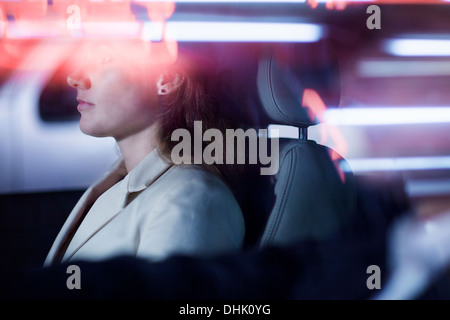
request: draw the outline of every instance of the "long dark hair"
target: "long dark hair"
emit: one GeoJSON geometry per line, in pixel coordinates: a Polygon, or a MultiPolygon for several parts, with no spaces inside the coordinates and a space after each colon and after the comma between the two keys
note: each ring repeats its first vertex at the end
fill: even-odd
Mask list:
{"type": "MultiPolygon", "coordinates": [[[[160,155],[165,161],[171,163],[171,151],[180,142],[171,140],[173,131],[180,128],[185,129],[194,137],[194,121],[202,121],[202,132],[211,129],[219,129],[225,139],[226,129],[235,129],[244,127],[249,123],[242,112],[245,108],[245,96],[244,91],[231,93],[226,91],[227,85],[225,81],[227,72],[219,72],[213,60],[197,55],[180,52],[176,63],[172,65],[166,77],[175,76],[182,77],[177,89],[172,94],[161,96],[159,104],[160,112],[156,122],[157,128],[157,148],[160,155]]],[[[235,194],[239,193],[240,181],[245,170],[245,165],[239,164],[229,164],[225,162],[227,150],[223,142],[223,164],[207,164],[202,162],[201,167],[219,176],[232,190],[235,194]]],[[[202,152],[209,143],[202,142],[202,152]]],[[[192,149],[193,151],[193,139],[191,139],[192,149]]]]}

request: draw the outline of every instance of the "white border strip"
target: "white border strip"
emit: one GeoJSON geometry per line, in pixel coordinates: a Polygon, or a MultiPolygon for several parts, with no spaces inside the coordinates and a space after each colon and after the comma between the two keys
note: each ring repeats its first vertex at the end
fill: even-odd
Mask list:
{"type": "Polygon", "coordinates": [[[350,166],[352,172],[358,173],[363,172],[390,171],[400,171],[421,170],[444,169],[450,169],[450,156],[436,156],[432,157],[414,157],[392,158],[376,158],[354,159],[346,159],[350,166]]]}
{"type": "MultiPolygon", "coordinates": [[[[166,25],[166,39],[184,42],[298,42],[315,42],[321,39],[323,32],[323,27],[317,24],[303,23],[281,23],[259,22],[217,22],[213,21],[209,22],[203,21],[168,21],[166,25]]],[[[140,34],[140,24],[136,22],[83,22],[80,30],[75,30],[73,34],[76,37],[100,37],[104,36],[111,37],[140,37],[145,40],[152,41],[161,41],[163,28],[161,23],[149,22],[145,23],[142,34],[140,34]]],[[[51,26],[46,27],[38,26],[34,28],[31,26],[25,29],[12,25],[8,30],[8,38],[47,38],[59,36],[52,31],[51,26]]]]}
{"type": "Polygon", "coordinates": [[[422,196],[445,195],[450,195],[450,179],[444,179],[442,180],[411,180],[407,181],[405,187],[407,192],[409,196],[414,197],[422,196]]]}
{"type": "Polygon", "coordinates": [[[179,41],[185,41],[238,42],[314,42],[319,40],[322,36],[322,29],[319,25],[306,23],[276,23],[254,22],[180,22],[176,21],[172,22],[167,22],[167,37],[179,41]]]}
{"type": "Polygon", "coordinates": [[[384,50],[389,53],[396,56],[450,56],[450,39],[391,39],[385,41],[384,46],[384,50]]]}
{"type": "Polygon", "coordinates": [[[327,109],[324,113],[324,122],[334,125],[353,126],[387,125],[410,124],[441,123],[450,123],[450,106],[436,107],[376,107],[368,106],[357,108],[351,107],[335,109],[327,109]]]}

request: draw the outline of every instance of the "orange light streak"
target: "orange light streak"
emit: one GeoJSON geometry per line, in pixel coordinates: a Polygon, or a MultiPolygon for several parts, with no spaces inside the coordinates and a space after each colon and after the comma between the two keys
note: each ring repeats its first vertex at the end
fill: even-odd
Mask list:
{"type": "Polygon", "coordinates": [[[330,156],[335,165],[342,182],[345,182],[345,178],[343,170],[339,166],[338,160],[342,159],[348,153],[348,144],[341,132],[336,126],[326,123],[324,115],[327,108],[321,97],[315,90],[308,88],[304,90],[302,100],[302,106],[308,108],[310,119],[317,119],[324,124],[321,128],[321,144],[325,144],[329,139],[335,144],[330,150],[330,156]]]}

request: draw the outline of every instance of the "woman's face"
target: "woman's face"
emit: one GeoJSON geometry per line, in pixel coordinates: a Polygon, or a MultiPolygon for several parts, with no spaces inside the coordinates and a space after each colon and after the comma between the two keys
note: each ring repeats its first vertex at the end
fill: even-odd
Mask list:
{"type": "Polygon", "coordinates": [[[158,75],[156,64],[151,62],[143,45],[132,43],[112,43],[106,43],[86,45],[81,49],[80,54],[75,70],[67,78],[69,85],[77,89],[78,110],[81,114],[80,125],[81,131],[89,135],[100,137],[111,136],[119,140],[148,128],[154,123],[158,96],[156,86],[158,75]]]}

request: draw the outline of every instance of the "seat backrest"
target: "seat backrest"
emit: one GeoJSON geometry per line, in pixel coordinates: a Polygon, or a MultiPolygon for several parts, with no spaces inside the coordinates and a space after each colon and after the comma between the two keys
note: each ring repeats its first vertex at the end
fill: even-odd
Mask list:
{"type": "Polygon", "coordinates": [[[342,170],[343,167],[350,168],[342,157],[334,157],[337,153],[329,148],[307,139],[307,130],[309,126],[317,124],[318,120],[308,109],[303,106],[302,99],[305,88],[286,63],[278,60],[276,50],[272,48],[261,56],[258,67],[257,86],[260,101],[263,108],[273,124],[288,125],[297,127],[300,133],[298,139],[280,139],[279,148],[279,170],[275,177],[273,189],[275,199],[262,235],[259,242],[260,247],[271,245],[286,245],[299,240],[316,239],[323,239],[339,231],[355,212],[356,204],[356,193],[354,177],[349,170],[342,170]]]}

